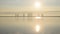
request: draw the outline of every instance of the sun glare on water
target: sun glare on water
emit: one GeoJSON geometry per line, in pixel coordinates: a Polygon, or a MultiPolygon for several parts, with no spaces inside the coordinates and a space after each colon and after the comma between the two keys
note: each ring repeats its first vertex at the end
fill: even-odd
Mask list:
{"type": "Polygon", "coordinates": [[[35,17],[37,19],[41,19],[41,17],[37,17],[39,16],[35,17]]]}
{"type": "Polygon", "coordinates": [[[37,24],[36,27],[36,32],[39,32],[40,28],[40,25],[37,24]]]}

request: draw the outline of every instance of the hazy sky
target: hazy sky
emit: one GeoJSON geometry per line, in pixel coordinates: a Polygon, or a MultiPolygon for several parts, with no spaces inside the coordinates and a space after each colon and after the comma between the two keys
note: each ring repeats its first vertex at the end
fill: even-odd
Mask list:
{"type": "Polygon", "coordinates": [[[2,6],[6,5],[4,6],[24,6],[28,5],[26,6],[31,5],[36,1],[44,2],[43,1],[46,3],[44,4],[51,5],[56,5],[56,4],[60,5],[60,1],[59,3],[60,0],[43,0],[44,1],[39,0],[0,0],[0,5],[2,6]]]}
{"type": "MultiPolygon", "coordinates": [[[[53,6],[57,7],[60,6],[60,0],[0,0],[0,11],[9,11],[7,10],[12,11],[16,10],[14,11],[16,11],[17,7],[19,10],[21,8],[25,9],[26,10],[27,6],[29,9],[32,5],[33,8],[35,2],[38,1],[42,3],[43,3],[44,6],[50,6],[55,7],[53,6]],[[24,8],[24,7],[25,7],[26,8],[24,8]]],[[[31,8],[31,10],[32,10],[32,9],[31,8]]]]}

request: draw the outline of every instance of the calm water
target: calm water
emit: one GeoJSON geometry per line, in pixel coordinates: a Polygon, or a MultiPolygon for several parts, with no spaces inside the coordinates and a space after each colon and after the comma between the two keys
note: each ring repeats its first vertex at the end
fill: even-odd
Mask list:
{"type": "Polygon", "coordinates": [[[41,19],[37,19],[34,17],[0,17],[0,33],[3,34],[60,34],[60,17],[42,17],[41,19]],[[38,32],[36,32],[35,28],[35,24],[36,26],[38,23],[41,27],[41,30],[38,32]]]}

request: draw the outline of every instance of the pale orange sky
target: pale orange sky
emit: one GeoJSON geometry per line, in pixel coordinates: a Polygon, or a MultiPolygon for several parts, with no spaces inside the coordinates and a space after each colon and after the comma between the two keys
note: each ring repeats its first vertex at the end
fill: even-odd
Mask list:
{"type": "Polygon", "coordinates": [[[55,1],[57,0],[0,0],[0,12],[4,11],[3,12],[5,11],[8,12],[12,11],[10,12],[14,11],[12,12],[18,11],[16,12],[21,11],[42,11],[40,10],[45,11],[60,11],[59,9],[60,9],[59,3],[60,5],[59,0],[55,1]],[[42,3],[43,6],[41,7],[43,8],[37,9],[33,6],[35,5],[33,4],[37,1],[40,1],[38,2],[42,3]],[[57,10],[57,8],[58,8],[58,9],[57,10]]]}

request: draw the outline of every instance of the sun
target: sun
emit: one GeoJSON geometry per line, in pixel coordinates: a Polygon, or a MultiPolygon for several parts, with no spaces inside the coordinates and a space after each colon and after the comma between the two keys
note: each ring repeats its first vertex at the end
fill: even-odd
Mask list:
{"type": "Polygon", "coordinates": [[[35,7],[37,8],[41,7],[41,3],[39,2],[35,2],[35,7]]]}

